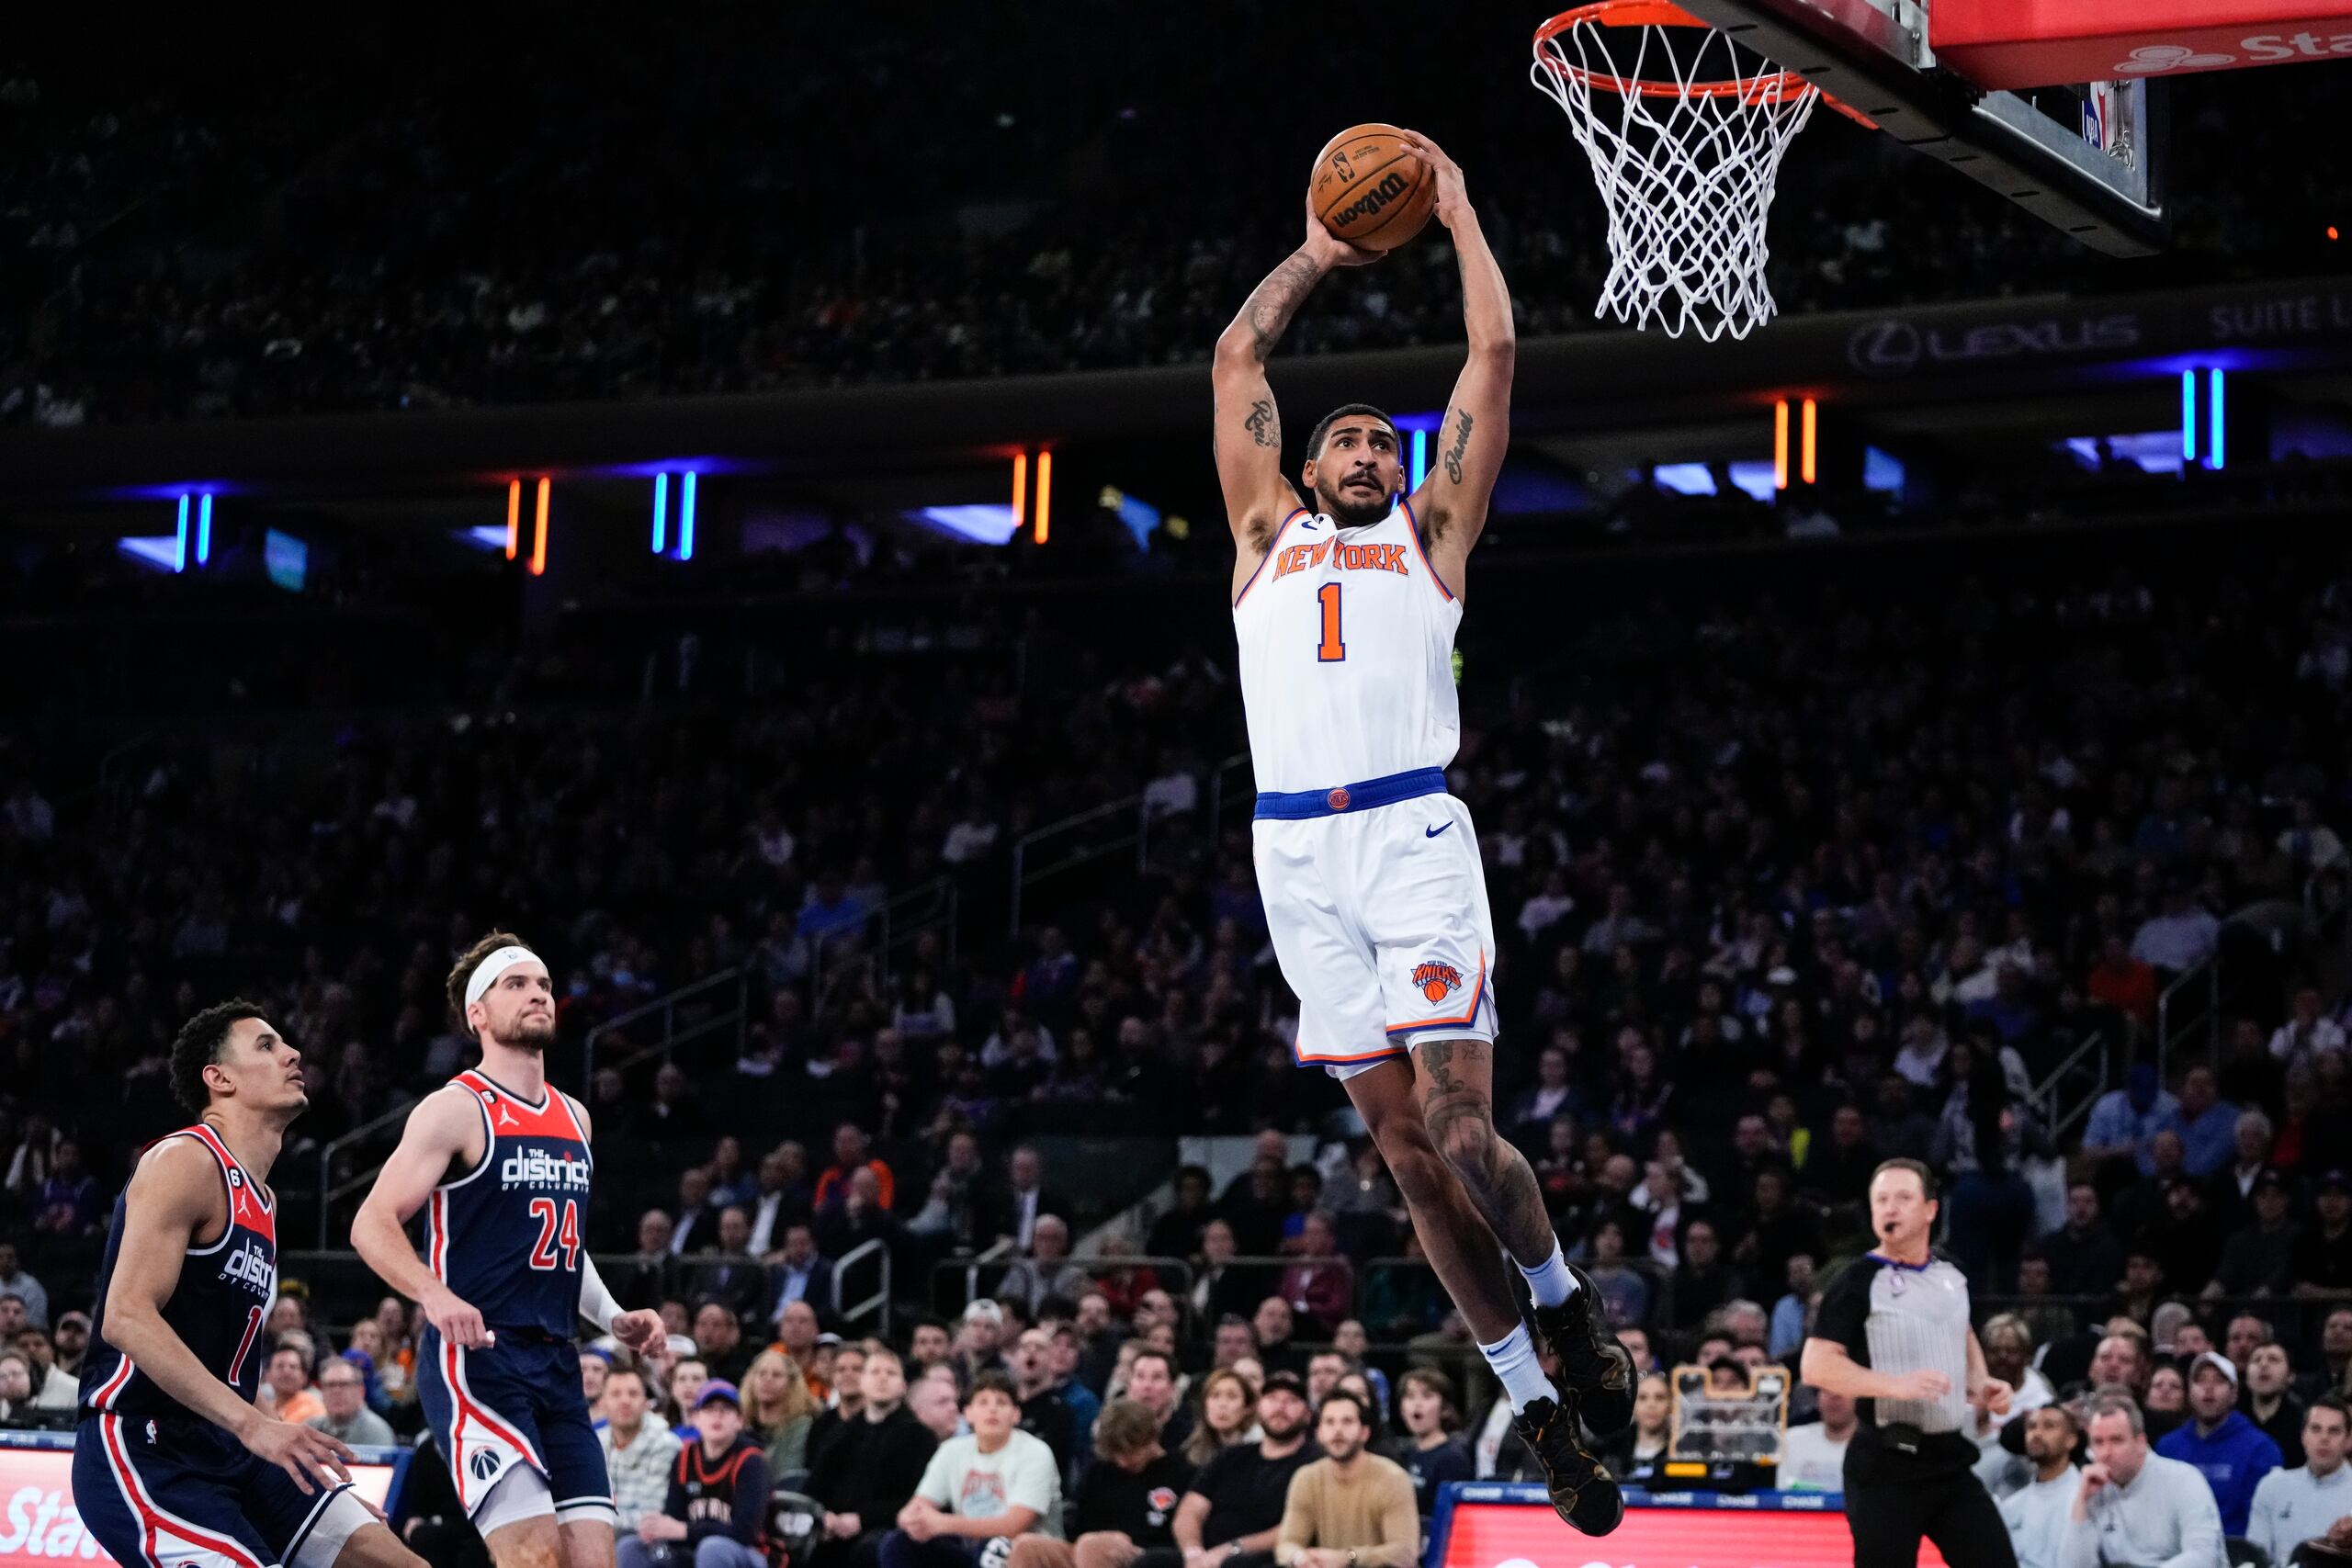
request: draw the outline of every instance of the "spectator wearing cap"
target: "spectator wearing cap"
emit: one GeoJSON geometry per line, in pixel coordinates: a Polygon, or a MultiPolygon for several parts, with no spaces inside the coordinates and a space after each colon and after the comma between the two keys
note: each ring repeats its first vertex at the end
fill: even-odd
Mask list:
{"type": "Polygon", "coordinates": [[[2196,1468],[2152,1450],[2140,1408],[2127,1395],[2109,1392],[2092,1399],[2089,1421],[2090,1462],[2084,1470],[2069,1509],[2061,1568],[2225,1568],[2224,1533],[2212,1492],[2196,1468]]]}
{"type": "Polygon", "coordinates": [[[59,1315],[53,1336],[56,1369],[69,1376],[78,1378],[87,1354],[91,1323],[88,1314],[74,1309],[59,1315]]]}
{"type": "Polygon", "coordinates": [[[2306,1457],[2301,1466],[2270,1472],[2255,1489],[2246,1538],[2269,1553],[2272,1563],[2284,1566],[2303,1541],[2327,1535],[2338,1522],[2352,1517],[2352,1468],[2346,1465],[2347,1443],[2352,1443],[2352,1416],[2341,1396],[2330,1395],[2314,1402],[2306,1415],[2301,1442],[2306,1457]]]}
{"type": "Polygon", "coordinates": [[[914,1495],[898,1516],[897,1527],[879,1542],[878,1568],[974,1568],[989,1543],[1036,1531],[1059,1537],[1060,1494],[1059,1471],[1047,1445],[1018,1428],[1019,1406],[1012,1381],[999,1371],[978,1374],[964,1404],[971,1434],[944,1440],[933,1455],[914,1495]]]}
{"type": "Polygon", "coordinates": [[[357,1446],[390,1446],[395,1440],[388,1422],[365,1406],[365,1380],[359,1366],[339,1357],[328,1362],[320,1371],[316,1385],[325,1409],[304,1423],[347,1444],[357,1446]]]}
{"type": "Polygon", "coordinates": [[[2352,1174],[2340,1168],[2326,1170],[2317,1180],[2314,1201],[2316,1224],[2305,1230],[2295,1246],[2292,1267],[2294,1296],[2308,1298],[2345,1297],[2352,1294],[2352,1174]]]}
{"type": "Polygon", "coordinates": [[[1292,1482],[1298,1472],[1319,1456],[1307,1436],[1312,1416],[1301,1378],[1291,1371],[1269,1371],[1256,1403],[1261,1441],[1225,1447],[1200,1470],[1180,1504],[1172,1529],[1176,1549],[1146,1552],[1134,1568],[1269,1568],[1292,1482]]]}
{"type": "Polygon", "coordinates": [[[692,1561],[695,1568],[766,1568],[765,1526],[771,1490],[767,1465],[759,1444],[745,1429],[740,1397],[732,1383],[715,1379],[703,1386],[693,1411],[697,1440],[683,1446],[674,1463],[662,1512],[640,1516],[635,1535],[618,1541],[617,1568],[652,1568],[665,1544],[692,1561]]]}
{"type": "Polygon", "coordinates": [[[1001,1355],[1005,1314],[995,1299],[978,1298],[967,1304],[958,1326],[950,1363],[956,1373],[959,1387],[968,1390],[977,1377],[990,1372],[1011,1375],[1001,1355]]]}
{"type": "Polygon", "coordinates": [[[2301,1229],[2291,1221],[2292,1194],[2282,1173],[2266,1168],[2253,1182],[2248,1200],[2254,1224],[2237,1230],[2225,1240],[2212,1277],[2201,1292],[2205,1299],[2285,1295],[2291,1286],[2295,1249],[2301,1229]]]}
{"type": "Polygon", "coordinates": [[[2225,1357],[2211,1349],[2198,1356],[2188,1370],[2188,1400],[2193,1418],[2155,1444],[2157,1454],[2189,1464],[2204,1476],[2212,1492],[2226,1535],[2243,1536],[2245,1532],[2254,1491],[2263,1476],[2281,1466],[2280,1450],[2236,1408],[2239,1387],[2238,1369],[2225,1357]]]}

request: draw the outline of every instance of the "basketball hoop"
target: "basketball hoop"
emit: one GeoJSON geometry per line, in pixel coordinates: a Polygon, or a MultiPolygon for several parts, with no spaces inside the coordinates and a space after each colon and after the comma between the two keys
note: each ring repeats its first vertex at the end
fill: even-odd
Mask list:
{"type": "MultiPolygon", "coordinates": [[[[1667,0],[1597,0],[1550,18],[1535,33],[1531,80],[1560,104],[1589,158],[1608,213],[1611,266],[1596,310],[1639,328],[1656,323],[1672,337],[1690,327],[1704,340],[1744,336],[1777,311],[1766,278],[1766,225],[1782,156],[1825,94],[1797,72],[1782,70],[1667,0]]],[[[1831,98],[1830,106],[1866,125],[1871,123],[1831,98]]]]}

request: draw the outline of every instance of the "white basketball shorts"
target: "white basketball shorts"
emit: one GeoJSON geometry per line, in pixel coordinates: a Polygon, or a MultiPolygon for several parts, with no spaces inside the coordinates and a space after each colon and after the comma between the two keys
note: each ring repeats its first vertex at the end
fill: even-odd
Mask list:
{"type": "Polygon", "coordinates": [[[1283,974],[1302,1004],[1295,1053],[1301,1065],[1318,1065],[1341,1080],[1430,1039],[1494,1040],[1493,929],[1476,835],[1467,807],[1448,794],[1432,793],[1371,807],[1302,818],[1260,817],[1253,823],[1255,869],[1271,935],[1283,974]]]}

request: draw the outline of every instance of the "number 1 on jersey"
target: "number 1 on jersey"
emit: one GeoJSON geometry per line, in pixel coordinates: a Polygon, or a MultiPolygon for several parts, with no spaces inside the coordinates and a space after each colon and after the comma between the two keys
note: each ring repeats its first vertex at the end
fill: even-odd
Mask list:
{"type": "Polygon", "coordinates": [[[1320,635],[1317,656],[1319,661],[1329,662],[1344,660],[1345,647],[1341,637],[1340,582],[1325,583],[1317,592],[1317,596],[1321,608],[1320,635]]]}
{"type": "Polygon", "coordinates": [[[566,1199],[562,1204],[559,1228],[557,1204],[548,1198],[534,1198],[529,1204],[530,1216],[541,1223],[542,1230],[529,1258],[529,1267],[538,1270],[570,1269],[576,1268],[580,1247],[576,1201],[566,1199]],[[564,1255],[560,1265],[555,1250],[560,1244],[564,1255]]]}

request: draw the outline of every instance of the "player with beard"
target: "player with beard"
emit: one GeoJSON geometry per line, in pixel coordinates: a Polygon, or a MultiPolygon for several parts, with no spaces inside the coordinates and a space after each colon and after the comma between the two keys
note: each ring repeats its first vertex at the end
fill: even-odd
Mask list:
{"type": "Polygon", "coordinates": [[[1468,568],[1506,453],[1516,345],[1509,292],[1455,164],[1425,137],[1401,139],[1434,172],[1436,220],[1449,231],[1462,276],[1467,357],[1433,443],[1436,464],[1412,487],[1394,421],[1366,402],[1334,409],[1306,436],[1303,467],[1285,471],[1267,358],[1308,293],[1333,270],[1379,259],[1331,235],[1308,206],[1304,243],[1258,286],[1215,345],[1213,452],[1236,546],[1231,605],[1257,795],[1252,830],[1255,873],[1277,962],[1300,1003],[1294,1056],[1341,1081],[1396,1184],[1427,1257],[1507,1393],[1518,1433],[1542,1466],[1555,1511],[1583,1532],[1606,1535],[1623,1517],[1620,1488],[1578,1437],[1579,1419],[1603,1438],[1631,1424],[1635,1387],[1630,1358],[1610,1332],[1597,1291],[1566,1258],[1532,1167],[1494,1125],[1495,936],[1475,825],[1445,779],[1462,736],[1453,654],[1468,568]],[[1522,1321],[1503,1252],[1514,1261],[1532,1301],[1532,1323],[1522,1321]],[[1556,1384],[1541,1367],[1544,1345],[1559,1358],[1556,1384]]]}
{"type": "Polygon", "coordinates": [[[419,1303],[427,1322],[417,1350],[417,1388],[438,1450],[447,1460],[459,1498],[500,1568],[611,1568],[616,1515],[604,1460],[585,1404],[572,1335],[582,1317],[641,1353],[663,1337],[658,1314],[620,1309],[582,1246],[592,1170],[590,1118],[578,1101],[548,1083],[543,1054],[556,1033],[549,969],[514,935],[494,931],[462,955],[447,980],[451,1011],[481,1043],[482,1062],[422,1100],[353,1224],[353,1247],[390,1286],[419,1303]],[[423,1259],[403,1234],[407,1221],[430,1203],[423,1259]]]}

